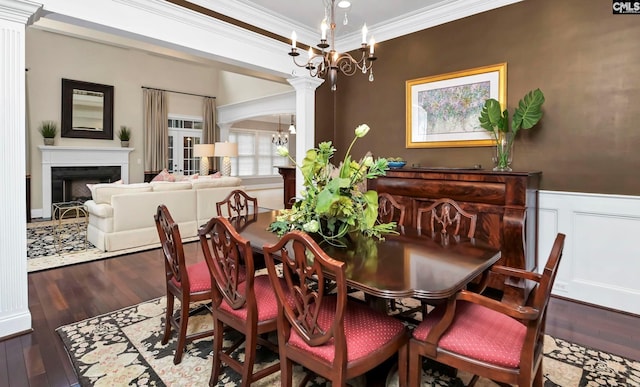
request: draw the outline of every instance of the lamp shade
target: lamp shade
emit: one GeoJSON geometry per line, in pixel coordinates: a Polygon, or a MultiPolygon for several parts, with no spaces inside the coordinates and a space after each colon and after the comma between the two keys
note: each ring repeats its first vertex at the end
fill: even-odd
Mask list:
{"type": "Polygon", "coordinates": [[[238,143],[220,142],[215,142],[215,156],[222,157],[226,156],[227,157],[236,157],[238,154],[238,143]]]}
{"type": "Polygon", "coordinates": [[[197,157],[210,157],[214,156],[214,144],[195,144],[194,147],[194,156],[197,157]]]}

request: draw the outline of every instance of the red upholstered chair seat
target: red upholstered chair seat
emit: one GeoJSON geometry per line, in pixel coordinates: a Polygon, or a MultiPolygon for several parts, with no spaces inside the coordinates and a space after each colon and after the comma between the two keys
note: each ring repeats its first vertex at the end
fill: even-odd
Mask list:
{"type": "MultiPolygon", "coordinates": [[[[189,277],[190,281],[191,292],[196,292],[208,290],[211,288],[211,280],[208,267],[205,261],[201,261],[197,263],[187,266],[187,273],[189,277]]],[[[244,282],[246,278],[246,271],[242,268],[239,273],[238,280],[240,282],[244,282]]],[[[174,278],[172,278],[172,282],[178,287],[182,285],[174,278]]]]}
{"type": "MultiPolygon", "coordinates": [[[[486,362],[509,368],[518,368],[522,349],[525,340],[526,326],[511,317],[479,305],[463,301],[459,301],[456,306],[456,313],[452,324],[439,341],[440,348],[486,362]]],[[[425,341],[432,327],[436,325],[443,315],[445,307],[438,307],[414,330],[413,337],[419,340],[425,341]]]]}
{"type": "MultiPolygon", "coordinates": [[[[399,320],[389,317],[382,313],[374,310],[367,306],[356,302],[348,302],[345,310],[344,325],[347,348],[347,361],[351,362],[360,359],[377,350],[384,345],[395,339],[404,332],[404,325],[399,320]],[[375,335],[370,334],[375,331],[375,335]]],[[[314,347],[308,346],[296,332],[292,329],[289,344],[318,357],[327,362],[333,362],[335,347],[331,339],[331,345],[322,345],[314,347]]],[[[323,329],[328,329],[333,322],[336,309],[336,296],[326,298],[323,302],[318,318],[318,325],[323,329]]]]}
{"type": "MultiPolygon", "coordinates": [[[[258,317],[258,321],[264,321],[274,319],[277,317],[278,309],[278,305],[276,296],[270,282],[268,275],[255,276],[253,286],[257,303],[258,317]]],[[[220,303],[220,309],[237,317],[246,320],[247,318],[247,310],[246,305],[239,309],[234,310],[225,302],[220,303]]],[[[246,288],[246,282],[243,282],[237,286],[240,293],[244,293],[246,288]]]]}

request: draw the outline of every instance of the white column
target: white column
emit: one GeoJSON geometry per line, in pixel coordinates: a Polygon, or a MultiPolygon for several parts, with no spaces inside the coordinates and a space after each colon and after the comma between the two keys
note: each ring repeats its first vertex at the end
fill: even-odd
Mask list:
{"type": "Polygon", "coordinates": [[[3,0],[0,10],[0,86],[0,126],[3,134],[0,149],[2,160],[0,164],[0,175],[4,176],[6,183],[0,186],[0,233],[2,240],[0,245],[0,338],[31,330],[31,317],[28,307],[28,287],[26,257],[26,235],[25,130],[25,26],[40,7],[37,3],[19,0],[3,0]]]}
{"type": "MultiPolygon", "coordinates": [[[[323,79],[304,77],[298,77],[287,80],[294,88],[296,92],[296,161],[298,165],[301,165],[307,150],[315,147],[315,91],[324,81],[323,79]]],[[[296,170],[296,196],[299,196],[303,186],[303,177],[299,167],[296,170]]]]}

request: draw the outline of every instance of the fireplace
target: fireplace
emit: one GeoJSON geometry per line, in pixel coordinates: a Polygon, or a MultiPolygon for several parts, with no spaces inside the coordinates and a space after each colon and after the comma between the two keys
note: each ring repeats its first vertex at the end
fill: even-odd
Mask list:
{"type": "Polygon", "coordinates": [[[53,202],[88,199],[90,195],[86,187],[86,183],[93,183],[113,181],[121,179],[125,184],[129,183],[129,154],[134,148],[110,147],[84,147],[62,146],[39,146],[42,156],[42,218],[51,218],[51,207],[53,202]],[[62,177],[56,176],[62,169],[62,177]]]}
{"type": "Polygon", "coordinates": [[[121,171],[120,166],[75,166],[71,167],[51,167],[51,197],[52,203],[74,201],[85,201],[91,199],[91,193],[86,184],[105,183],[110,183],[120,179],[121,171]]]}

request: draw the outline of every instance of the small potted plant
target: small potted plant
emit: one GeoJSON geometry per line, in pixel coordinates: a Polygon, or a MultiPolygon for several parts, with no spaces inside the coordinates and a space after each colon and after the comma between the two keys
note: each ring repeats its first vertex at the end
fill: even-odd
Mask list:
{"type": "Polygon", "coordinates": [[[56,122],[52,121],[43,121],[39,129],[40,132],[43,137],[45,145],[54,145],[54,140],[57,133],[57,126],[56,122]]]}
{"type": "Polygon", "coordinates": [[[122,148],[123,147],[128,147],[131,136],[131,129],[126,126],[121,126],[119,131],[118,134],[118,138],[120,139],[122,148]]]}

